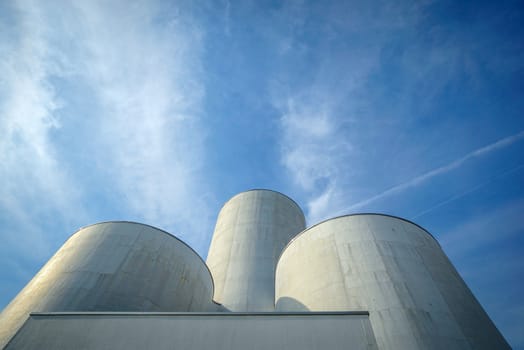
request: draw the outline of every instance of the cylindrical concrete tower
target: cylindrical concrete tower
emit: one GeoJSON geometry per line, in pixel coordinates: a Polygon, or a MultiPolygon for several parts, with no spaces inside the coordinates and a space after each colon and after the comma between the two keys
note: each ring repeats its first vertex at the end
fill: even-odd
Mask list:
{"type": "Polygon", "coordinates": [[[30,312],[91,311],[212,311],[217,309],[212,301],[213,289],[213,282],[209,271],[200,257],[184,243],[170,234],[147,225],[128,222],[106,222],[82,228],[69,238],[65,243],[40,271],[5,309],[0,316],[0,347],[1,349],[25,321],[30,312]]]}
{"type": "Polygon", "coordinates": [[[368,310],[379,349],[510,349],[508,345],[452,265],[435,239],[421,227],[402,219],[385,215],[363,214],[335,218],[316,225],[301,233],[283,251],[276,270],[276,311],[287,311],[368,310]]]}
{"type": "Polygon", "coordinates": [[[305,220],[302,211],[294,201],[280,193],[267,190],[254,190],[237,194],[224,205],[219,214],[207,259],[207,263],[212,273],[215,284],[215,291],[214,300],[222,304],[231,311],[274,311],[274,274],[277,260],[283,248],[296,234],[305,228],[305,220]]]}

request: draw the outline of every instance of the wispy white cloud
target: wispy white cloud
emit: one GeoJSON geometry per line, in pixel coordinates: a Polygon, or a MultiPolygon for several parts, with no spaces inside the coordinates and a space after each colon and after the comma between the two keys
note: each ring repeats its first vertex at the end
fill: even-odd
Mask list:
{"type": "Polygon", "coordinates": [[[306,198],[307,217],[310,222],[315,222],[329,217],[355,199],[362,190],[356,180],[356,173],[362,173],[362,153],[373,151],[381,140],[381,135],[371,144],[367,144],[373,134],[395,122],[389,119],[389,113],[370,107],[366,97],[372,98],[373,94],[368,91],[371,75],[380,69],[382,50],[388,43],[386,35],[373,36],[373,41],[362,40],[361,33],[369,30],[370,26],[377,31],[389,31],[401,29],[416,22],[420,9],[403,3],[396,6],[388,6],[387,10],[370,18],[369,14],[378,8],[385,9],[384,4],[372,5],[365,2],[358,2],[346,5],[311,6],[298,2],[294,5],[282,8],[281,17],[293,19],[281,24],[278,15],[275,21],[284,34],[279,33],[268,36],[276,38],[275,52],[290,58],[292,64],[274,78],[271,87],[274,103],[280,115],[280,128],[282,135],[280,154],[281,161],[293,183],[298,187],[298,191],[306,198]],[[302,62],[309,62],[308,69],[300,69],[302,62]],[[307,34],[315,33],[311,42],[306,40],[307,34]],[[298,72],[298,77],[287,71],[298,72]],[[372,132],[369,124],[375,125],[372,132]]]}
{"type": "Polygon", "coordinates": [[[0,305],[6,303],[75,229],[94,222],[111,219],[136,220],[164,228],[185,240],[204,255],[214,215],[209,209],[210,196],[202,170],[205,159],[204,146],[206,131],[201,120],[201,106],[205,91],[200,81],[203,32],[188,12],[162,2],[70,2],[21,0],[0,5],[0,155],[0,214],[1,232],[0,265],[4,267],[0,272],[0,305]]]}
{"type": "Polygon", "coordinates": [[[332,206],[338,199],[334,190],[337,186],[340,179],[344,176],[343,172],[347,169],[344,165],[344,159],[352,150],[352,145],[343,138],[339,137],[339,122],[333,116],[326,98],[313,94],[302,95],[289,98],[281,108],[282,114],[280,121],[280,125],[283,135],[281,146],[281,162],[289,173],[294,183],[302,190],[310,194],[307,204],[307,216],[310,221],[316,221],[325,217],[332,206]]]}
{"type": "Polygon", "coordinates": [[[524,136],[519,134],[474,151],[446,165],[405,181],[422,169],[427,169],[427,153],[439,160],[457,149],[465,149],[468,137],[454,137],[470,129],[469,121],[462,123],[448,116],[441,121],[431,114],[437,109],[435,102],[458,79],[465,77],[473,82],[477,80],[474,57],[477,47],[463,45],[469,42],[458,33],[449,33],[426,21],[430,8],[427,3],[414,4],[407,2],[378,6],[358,2],[345,6],[324,6],[316,12],[301,10],[295,26],[282,39],[296,43],[286,54],[293,58],[293,65],[285,68],[293,71],[300,62],[309,60],[312,70],[296,70],[302,74],[290,81],[285,73],[278,77],[280,85],[273,85],[273,95],[285,102],[275,104],[280,114],[280,126],[282,133],[281,161],[293,182],[306,199],[309,219],[313,221],[365,207],[419,185],[462,166],[466,162],[507,146],[524,136]],[[445,145],[437,151],[430,150],[437,141],[441,142],[442,132],[446,132],[452,139],[451,146],[445,145]],[[303,40],[305,31],[321,38],[318,42],[303,40]],[[374,6],[385,10],[376,16],[371,16],[374,6]],[[323,50],[333,49],[328,43],[336,45],[336,51],[323,55],[323,50]],[[433,128],[420,128],[426,121],[433,123],[433,128]],[[424,38],[431,38],[433,44],[429,44],[424,38]],[[329,16],[329,21],[323,22],[324,16],[329,16]],[[373,196],[381,188],[387,188],[373,196]]]}
{"type": "Polygon", "coordinates": [[[3,31],[0,41],[2,56],[0,60],[1,85],[0,90],[0,177],[2,181],[0,188],[0,205],[5,221],[17,222],[16,228],[2,232],[4,244],[12,250],[20,252],[24,247],[31,246],[31,256],[38,258],[47,255],[50,243],[44,228],[35,223],[42,217],[53,215],[55,219],[67,222],[84,217],[85,212],[78,200],[81,194],[65,167],[57,158],[58,150],[53,143],[52,133],[60,129],[60,121],[55,112],[60,109],[61,103],[49,79],[62,74],[62,69],[57,58],[58,54],[49,46],[46,20],[36,3],[14,3],[16,27],[3,31]]]}
{"type": "MultiPolygon", "coordinates": [[[[3,233],[15,244],[27,247],[23,239],[48,247],[48,240],[39,226],[44,217],[54,216],[53,222],[57,227],[57,217],[69,223],[68,229],[98,221],[97,212],[86,209],[98,205],[84,201],[111,202],[123,216],[113,218],[143,221],[167,229],[189,241],[202,253],[212,224],[208,207],[209,193],[201,172],[205,159],[204,146],[206,131],[201,119],[201,107],[205,90],[200,81],[203,32],[188,12],[181,15],[183,8],[162,8],[171,5],[157,2],[96,1],[68,3],[44,2],[20,2],[13,11],[16,35],[5,34],[0,43],[5,54],[0,63],[2,75],[1,93],[0,146],[1,175],[4,185],[0,190],[0,201],[7,225],[16,228],[13,232],[3,233]],[[94,198],[88,184],[109,189],[102,191],[106,198],[94,198]],[[68,91],[68,86],[87,93],[84,100],[68,91]],[[78,172],[80,167],[88,172],[78,172]]],[[[62,237],[72,232],[59,231],[62,237]]],[[[112,219],[105,213],[102,219],[112,219]]],[[[41,255],[48,255],[47,247],[41,255]]]]}
{"type": "Polygon", "coordinates": [[[204,88],[201,83],[202,29],[189,15],[178,16],[176,10],[171,14],[162,13],[161,5],[151,2],[134,3],[131,7],[127,1],[108,3],[101,2],[85,2],[78,5],[83,23],[82,33],[89,56],[87,61],[82,63],[86,70],[82,74],[98,96],[101,109],[94,132],[95,152],[99,164],[109,176],[121,198],[121,203],[129,209],[135,217],[142,218],[149,223],[173,230],[195,243],[201,243],[211,228],[206,200],[208,193],[203,176],[205,129],[201,119],[201,106],[204,95],[204,88]],[[122,13],[126,15],[115,17],[113,13],[122,13]]]}

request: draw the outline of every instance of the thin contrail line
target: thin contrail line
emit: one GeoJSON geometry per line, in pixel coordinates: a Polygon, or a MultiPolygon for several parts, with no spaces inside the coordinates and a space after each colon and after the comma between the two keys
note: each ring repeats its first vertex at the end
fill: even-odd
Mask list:
{"type": "Polygon", "coordinates": [[[488,185],[497,179],[503,177],[520,169],[524,168],[524,163],[518,166],[503,172],[478,185],[471,188],[459,194],[453,196],[427,209],[420,212],[414,216],[409,219],[413,220],[420,217],[434,210],[458,199],[459,199],[488,185]]]}
{"type": "Polygon", "coordinates": [[[338,212],[337,214],[355,209],[392,195],[403,191],[407,189],[421,184],[436,176],[446,173],[459,167],[469,160],[475,158],[485,155],[494,151],[505,147],[515,142],[524,137],[524,130],[516,134],[502,139],[493,143],[475,150],[456,160],[446,165],[439,167],[414,178],[408,181],[390,188],[376,195],[352,205],[338,212]]]}

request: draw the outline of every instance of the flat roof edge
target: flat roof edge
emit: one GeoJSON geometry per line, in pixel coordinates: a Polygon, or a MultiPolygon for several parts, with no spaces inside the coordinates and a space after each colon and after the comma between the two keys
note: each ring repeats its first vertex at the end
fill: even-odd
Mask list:
{"type": "Polygon", "coordinates": [[[305,311],[297,312],[114,312],[110,311],[106,312],[36,312],[30,313],[30,317],[57,316],[57,317],[64,316],[229,316],[227,317],[234,316],[323,316],[369,316],[369,311],[356,310],[358,311],[315,311],[309,312],[305,311]]]}

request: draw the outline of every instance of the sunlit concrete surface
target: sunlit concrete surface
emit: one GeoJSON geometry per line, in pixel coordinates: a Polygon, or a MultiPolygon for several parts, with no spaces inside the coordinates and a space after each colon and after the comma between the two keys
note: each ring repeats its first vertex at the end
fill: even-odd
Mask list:
{"type": "Polygon", "coordinates": [[[276,274],[276,310],[283,311],[368,310],[379,349],[510,349],[508,345],[475,298],[432,236],[419,226],[399,218],[384,215],[364,214],[335,218],[316,225],[301,233],[285,249],[278,263],[276,274]]]}
{"type": "Polygon", "coordinates": [[[277,260],[283,248],[294,236],[305,228],[305,220],[302,211],[296,203],[286,196],[277,192],[266,190],[253,190],[238,194],[227,202],[220,211],[207,258],[207,263],[212,273],[215,283],[215,292],[214,299],[232,311],[274,311],[274,272],[277,260]]]}
{"type": "Polygon", "coordinates": [[[273,350],[344,349],[366,350],[377,349],[373,333],[366,313],[358,312],[353,314],[338,313],[334,314],[244,314],[232,313],[198,314],[194,313],[174,314],[153,314],[145,313],[127,314],[123,313],[93,314],[37,314],[32,316],[5,349],[36,349],[40,350],[99,349],[125,350],[132,349],[207,349],[228,350],[261,349],[273,350]]]}
{"type": "Polygon", "coordinates": [[[6,308],[0,316],[0,348],[6,343],[23,323],[31,312],[74,311],[208,311],[216,310],[217,306],[212,302],[213,284],[210,273],[203,261],[195,252],[181,241],[165,232],[147,225],[127,222],[107,222],[86,227],[73,234],[60,249],[6,308]]]}
{"type": "Polygon", "coordinates": [[[380,214],[357,214],[334,218],[304,229],[304,216],[298,205],[285,195],[269,190],[253,190],[236,195],[223,206],[218,218],[208,257],[209,268],[193,250],[174,236],[150,226],[131,222],[108,222],[88,226],[74,233],[60,249],[7,307],[0,316],[0,349],[9,342],[8,349],[118,349],[167,348],[200,349],[209,347],[223,349],[509,349],[508,345],[445,255],[437,241],[423,228],[404,219],[380,214]]]}

